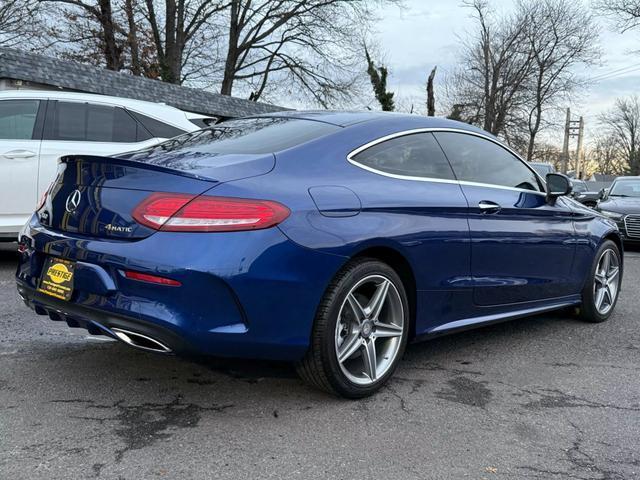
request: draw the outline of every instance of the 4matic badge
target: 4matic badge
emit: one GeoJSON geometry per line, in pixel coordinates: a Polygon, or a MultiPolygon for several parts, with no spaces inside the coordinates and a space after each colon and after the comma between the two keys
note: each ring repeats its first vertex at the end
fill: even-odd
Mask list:
{"type": "Polygon", "coordinates": [[[114,233],[130,233],[133,231],[133,227],[119,226],[111,224],[106,224],[104,228],[108,231],[114,233]]]}

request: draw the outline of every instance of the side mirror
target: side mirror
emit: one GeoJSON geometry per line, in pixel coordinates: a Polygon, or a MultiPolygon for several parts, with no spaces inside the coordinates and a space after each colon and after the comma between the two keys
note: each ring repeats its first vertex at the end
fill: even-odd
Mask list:
{"type": "Polygon", "coordinates": [[[557,197],[572,194],[572,186],[569,178],[563,174],[555,173],[550,173],[546,175],[547,191],[547,199],[553,203],[557,197]]]}
{"type": "Polygon", "coordinates": [[[607,190],[609,189],[603,188],[599,191],[599,199],[601,200],[605,199],[605,198],[607,194],[607,190]]]}

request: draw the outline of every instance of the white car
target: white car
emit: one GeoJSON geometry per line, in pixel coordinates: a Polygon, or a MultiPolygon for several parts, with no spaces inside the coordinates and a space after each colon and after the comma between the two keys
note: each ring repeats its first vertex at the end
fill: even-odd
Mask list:
{"type": "Polygon", "coordinates": [[[58,158],[65,155],[78,154],[108,156],[152,146],[174,136],[204,128],[216,120],[210,117],[182,111],[164,104],[98,95],[69,92],[26,90],[0,91],[0,240],[15,240],[19,231],[35,208],[38,200],[54,179],[56,172],[58,158]]]}

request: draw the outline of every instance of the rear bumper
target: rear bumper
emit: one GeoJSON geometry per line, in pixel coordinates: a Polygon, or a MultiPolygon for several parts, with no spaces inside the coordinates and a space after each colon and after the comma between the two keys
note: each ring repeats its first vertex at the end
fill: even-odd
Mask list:
{"type": "Polygon", "coordinates": [[[90,333],[101,333],[117,337],[113,328],[130,331],[156,339],[175,353],[286,360],[299,360],[307,349],[316,308],[330,279],[346,260],[342,257],[306,249],[292,242],[276,228],[256,231],[203,234],[159,232],[139,241],[127,242],[75,237],[46,230],[34,220],[22,231],[29,248],[21,254],[16,277],[18,291],[29,307],[56,320],[65,320],[70,326],[86,328],[90,333]],[[44,262],[49,255],[76,262],[74,291],[69,303],[37,292],[37,288],[44,262]],[[123,270],[131,270],[175,279],[183,285],[178,287],[150,284],[125,278],[123,270]]]}
{"type": "MultiPolygon", "coordinates": [[[[135,332],[155,340],[161,345],[166,346],[165,350],[158,348],[154,351],[165,353],[185,354],[194,350],[193,346],[188,344],[186,340],[178,334],[155,323],[142,320],[128,316],[117,314],[56,299],[38,292],[18,281],[17,289],[20,296],[26,304],[37,313],[43,315],[48,315],[52,321],[65,321],[70,328],[84,328],[92,335],[107,335],[118,340],[123,340],[116,333],[120,331],[135,332]]],[[[143,349],[152,350],[143,346],[139,347],[143,349]]]]}

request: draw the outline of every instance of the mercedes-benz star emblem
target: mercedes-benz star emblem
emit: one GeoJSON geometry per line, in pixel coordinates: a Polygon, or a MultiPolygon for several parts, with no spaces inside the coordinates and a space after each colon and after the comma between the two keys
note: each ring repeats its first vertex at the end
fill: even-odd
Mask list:
{"type": "Polygon", "coordinates": [[[76,189],[68,196],[66,201],[65,208],[68,213],[72,213],[76,210],[80,203],[81,197],[81,192],[76,189]]]}

